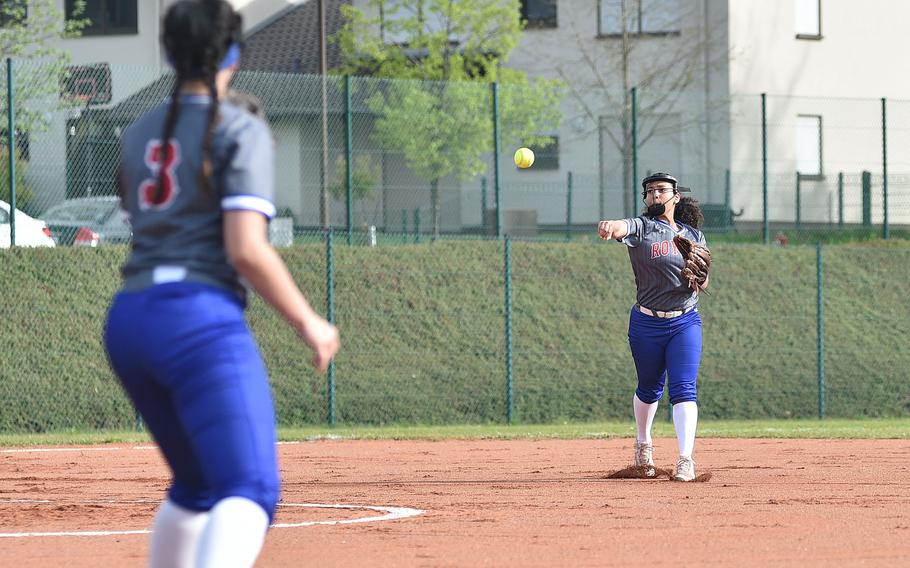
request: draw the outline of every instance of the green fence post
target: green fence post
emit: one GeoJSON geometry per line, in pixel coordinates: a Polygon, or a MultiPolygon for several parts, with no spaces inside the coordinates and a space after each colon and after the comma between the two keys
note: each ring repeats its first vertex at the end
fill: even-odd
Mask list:
{"type": "Polygon", "coordinates": [[[407,243],[408,238],[407,237],[407,212],[406,208],[401,210],[402,216],[402,225],[401,223],[402,241],[403,243],[407,243]]]}
{"type": "Polygon", "coordinates": [[[15,131],[15,122],[13,80],[13,63],[11,58],[6,58],[7,84],[7,108],[8,130],[7,142],[8,144],[8,164],[10,199],[10,247],[16,247],[16,211],[17,207],[16,198],[16,154],[15,131]]]}
{"type": "Polygon", "coordinates": [[[766,93],[761,93],[761,122],[762,144],[762,192],[763,214],[763,244],[770,244],[770,231],[768,213],[768,174],[767,129],[766,98],[766,93]]]}
{"type": "Polygon", "coordinates": [[[844,209],[843,202],[844,180],[844,176],[843,172],[839,172],[838,175],[838,227],[842,229],[844,224],[844,209]]]}
{"type": "Polygon", "coordinates": [[[416,208],[414,211],[414,243],[420,243],[421,238],[420,231],[420,219],[421,217],[420,208],[416,208]]]}
{"type": "Polygon", "coordinates": [[[353,244],[353,162],[352,107],[351,77],[347,74],[344,79],[345,101],[345,119],[346,125],[345,140],[346,162],[346,196],[347,218],[347,243],[349,246],[353,244]]]}
{"type": "Polygon", "coordinates": [[[572,210],[573,177],[571,170],[567,174],[567,191],[566,214],[566,232],[565,237],[567,242],[571,240],[572,210]]]}
{"type": "Polygon", "coordinates": [[[729,169],[725,169],[724,203],[724,228],[728,229],[732,228],[731,182],[731,174],[729,169]]]}
{"type": "Polygon", "coordinates": [[[492,98],[494,157],[493,155],[494,167],[494,185],[496,216],[495,221],[496,238],[502,238],[502,195],[501,186],[500,155],[501,151],[500,144],[500,127],[499,104],[499,85],[495,82],[491,84],[492,98]]]}
{"type": "Polygon", "coordinates": [[[871,227],[871,172],[867,171],[862,171],[862,223],[864,228],[871,227]]]}
{"type": "Polygon", "coordinates": [[[883,180],[883,234],[882,232],[883,239],[890,239],[890,234],[888,211],[888,180],[887,157],[887,131],[886,108],[886,99],[882,97],[881,102],[882,126],[882,158],[883,180]]]}
{"type": "Polygon", "coordinates": [[[795,215],[796,227],[797,231],[801,230],[801,177],[800,172],[796,171],[796,184],[795,207],[795,215]]]}
{"type": "Polygon", "coordinates": [[[513,340],[512,335],[512,289],[511,258],[511,246],[510,237],[506,234],[504,242],[504,287],[505,335],[505,360],[506,382],[506,409],[507,423],[513,424],[513,359],[512,344],[513,340]]]}
{"type": "Polygon", "coordinates": [[[825,360],[824,323],[823,288],[823,267],[822,244],[816,244],[817,274],[817,348],[818,358],[817,362],[818,376],[818,412],[820,420],[825,417],[825,400],[826,396],[825,375],[825,360]]]}
{"type": "Polygon", "coordinates": [[[487,197],[487,178],[483,177],[481,180],[481,225],[483,234],[486,234],[486,219],[487,197]]]}
{"type": "MultiPolygon", "coordinates": [[[[332,323],[335,324],[334,307],[334,273],[333,237],[332,230],[327,230],[326,235],[326,290],[327,320],[332,323]]],[[[327,372],[327,389],[328,421],[330,426],[335,426],[336,422],[335,407],[335,365],[333,359],[329,364],[327,372]]]]}
{"type": "Polygon", "coordinates": [[[632,149],[632,166],[631,201],[631,217],[636,217],[637,213],[638,193],[637,188],[638,180],[638,160],[637,117],[637,87],[631,88],[631,127],[632,149]]]}

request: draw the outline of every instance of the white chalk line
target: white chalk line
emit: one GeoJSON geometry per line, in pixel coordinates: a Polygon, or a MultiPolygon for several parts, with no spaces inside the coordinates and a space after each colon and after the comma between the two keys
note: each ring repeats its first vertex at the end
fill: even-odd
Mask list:
{"type": "MultiPolygon", "coordinates": [[[[0,450],[0,453],[6,454],[21,453],[38,453],[61,452],[79,452],[102,451],[118,451],[128,448],[104,446],[106,447],[63,447],[41,448],[13,448],[0,450]]],[[[138,446],[133,446],[127,449],[140,450],[156,450],[159,448],[155,445],[140,445],[138,446]]],[[[275,445],[293,445],[301,443],[296,441],[278,441],[275,445]]]]}
{"type": "Polygon", "coordinates": [[[20,448],[0,450],[0,453],[37,453],[60,452],[75,452],[98,451],[118,451],[124,449],[117,447],[103,447],[91,448],[87,447],[85,448],[20,448]]]}
{"type": "MultiPolygon", "coordinates": [[[[327,509],[366,510],[385,513],[381,515],[352,519],[313,521],[305,521],[297,523],[275,523],[270,526],[275,529],[294,528],[321,525],[339,525],[396,520],[422,515],[425,511],[413,508],[366,505],[340,504],[290,503],[280,503],[278,507],[316,508],[327,509]]],[[[51,532],[22,532],[0,533],[0,538],[55,537],[111,536],[120,535],[137,535],[150,534],[151,530],[130,530],[126,531],[73,531],[51,532]]],[[[50,503],[50,500],[0,500],[0,504],[5,503],[50,503]]],[[[92,503],[116,503],[116,501],[98,501],[92,503]]],[[[152,503],[152,501],[139,501],[131,503],[152,503]]]]}
{"type": "MultiPolygon", "coordinates": [[[[315,508],[381,511],[383,515],[341,520],[307,521],[296,523],[274,523],[270,528],[294,528],[321,525],[338,525],[395,520],[418,516],[426,511],[405,507],[394,507],[363,505],[341,504],[285,503],[279,503],[280,507],[315,508]]],[[[0,533],[0,538],[42,537],[93,536],[135,535],[150,534],[151,530],[134,530],[130,531],[79,531],[45,532],[0,533]]],[[[107,447],[89,447],[25,448],[3,449],[0,453],[36,453],[59,452],[116,451],[126,449],[121,447],[107,447]]],[[[0,499],[0,503],[32,503],[50,504],[51,500],[0,499]]],[[[157,450],[157,445],[140,445],[129,448],[136,450],[157,450]]],[[[277,442],[277,445],[290,445],[300,443],[296,441],[277,442]]],[[[113,500],[91,502],[112,504],[118,502],[113,500]]],[[[157,501],[134,501],[133,503],[157,503],[157,501]]]]}

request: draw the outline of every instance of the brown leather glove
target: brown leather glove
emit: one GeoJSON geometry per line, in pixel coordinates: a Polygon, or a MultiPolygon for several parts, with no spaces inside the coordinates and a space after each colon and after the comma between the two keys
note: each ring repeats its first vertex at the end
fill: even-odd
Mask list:
{"type": "Polygon", "coordinates": [[[690,287],[697,292],[705,290],[711,264],[712,260],[710,250],[706,247],[679,235],[674,237],[674,243],[685,261],[685,265],[682,271],[682,277],[688,281],[690,287]]]}

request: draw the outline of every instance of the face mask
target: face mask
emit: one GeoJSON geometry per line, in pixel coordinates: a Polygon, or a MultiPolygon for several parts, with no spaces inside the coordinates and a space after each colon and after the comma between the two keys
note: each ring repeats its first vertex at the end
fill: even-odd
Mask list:
{"type": "Polygon", "coordinates": [[[664,214],[666,210],[665,204],[661,203],[654,203],[649,205],[645,213],[645,216],[653,218],[658,217],[664,214]]]}

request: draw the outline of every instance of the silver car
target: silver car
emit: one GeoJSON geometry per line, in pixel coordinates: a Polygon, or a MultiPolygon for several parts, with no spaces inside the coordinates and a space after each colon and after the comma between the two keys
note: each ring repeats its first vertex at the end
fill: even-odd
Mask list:
{"type": "Polygon", "coordinates": [[[119,196],[100,196],[68,199],[48,209],[42,215],[58,245],[97,246],[103,244],[130,242],[132,235],[132,229],[126,216],[119,206],[119,196]]]}

